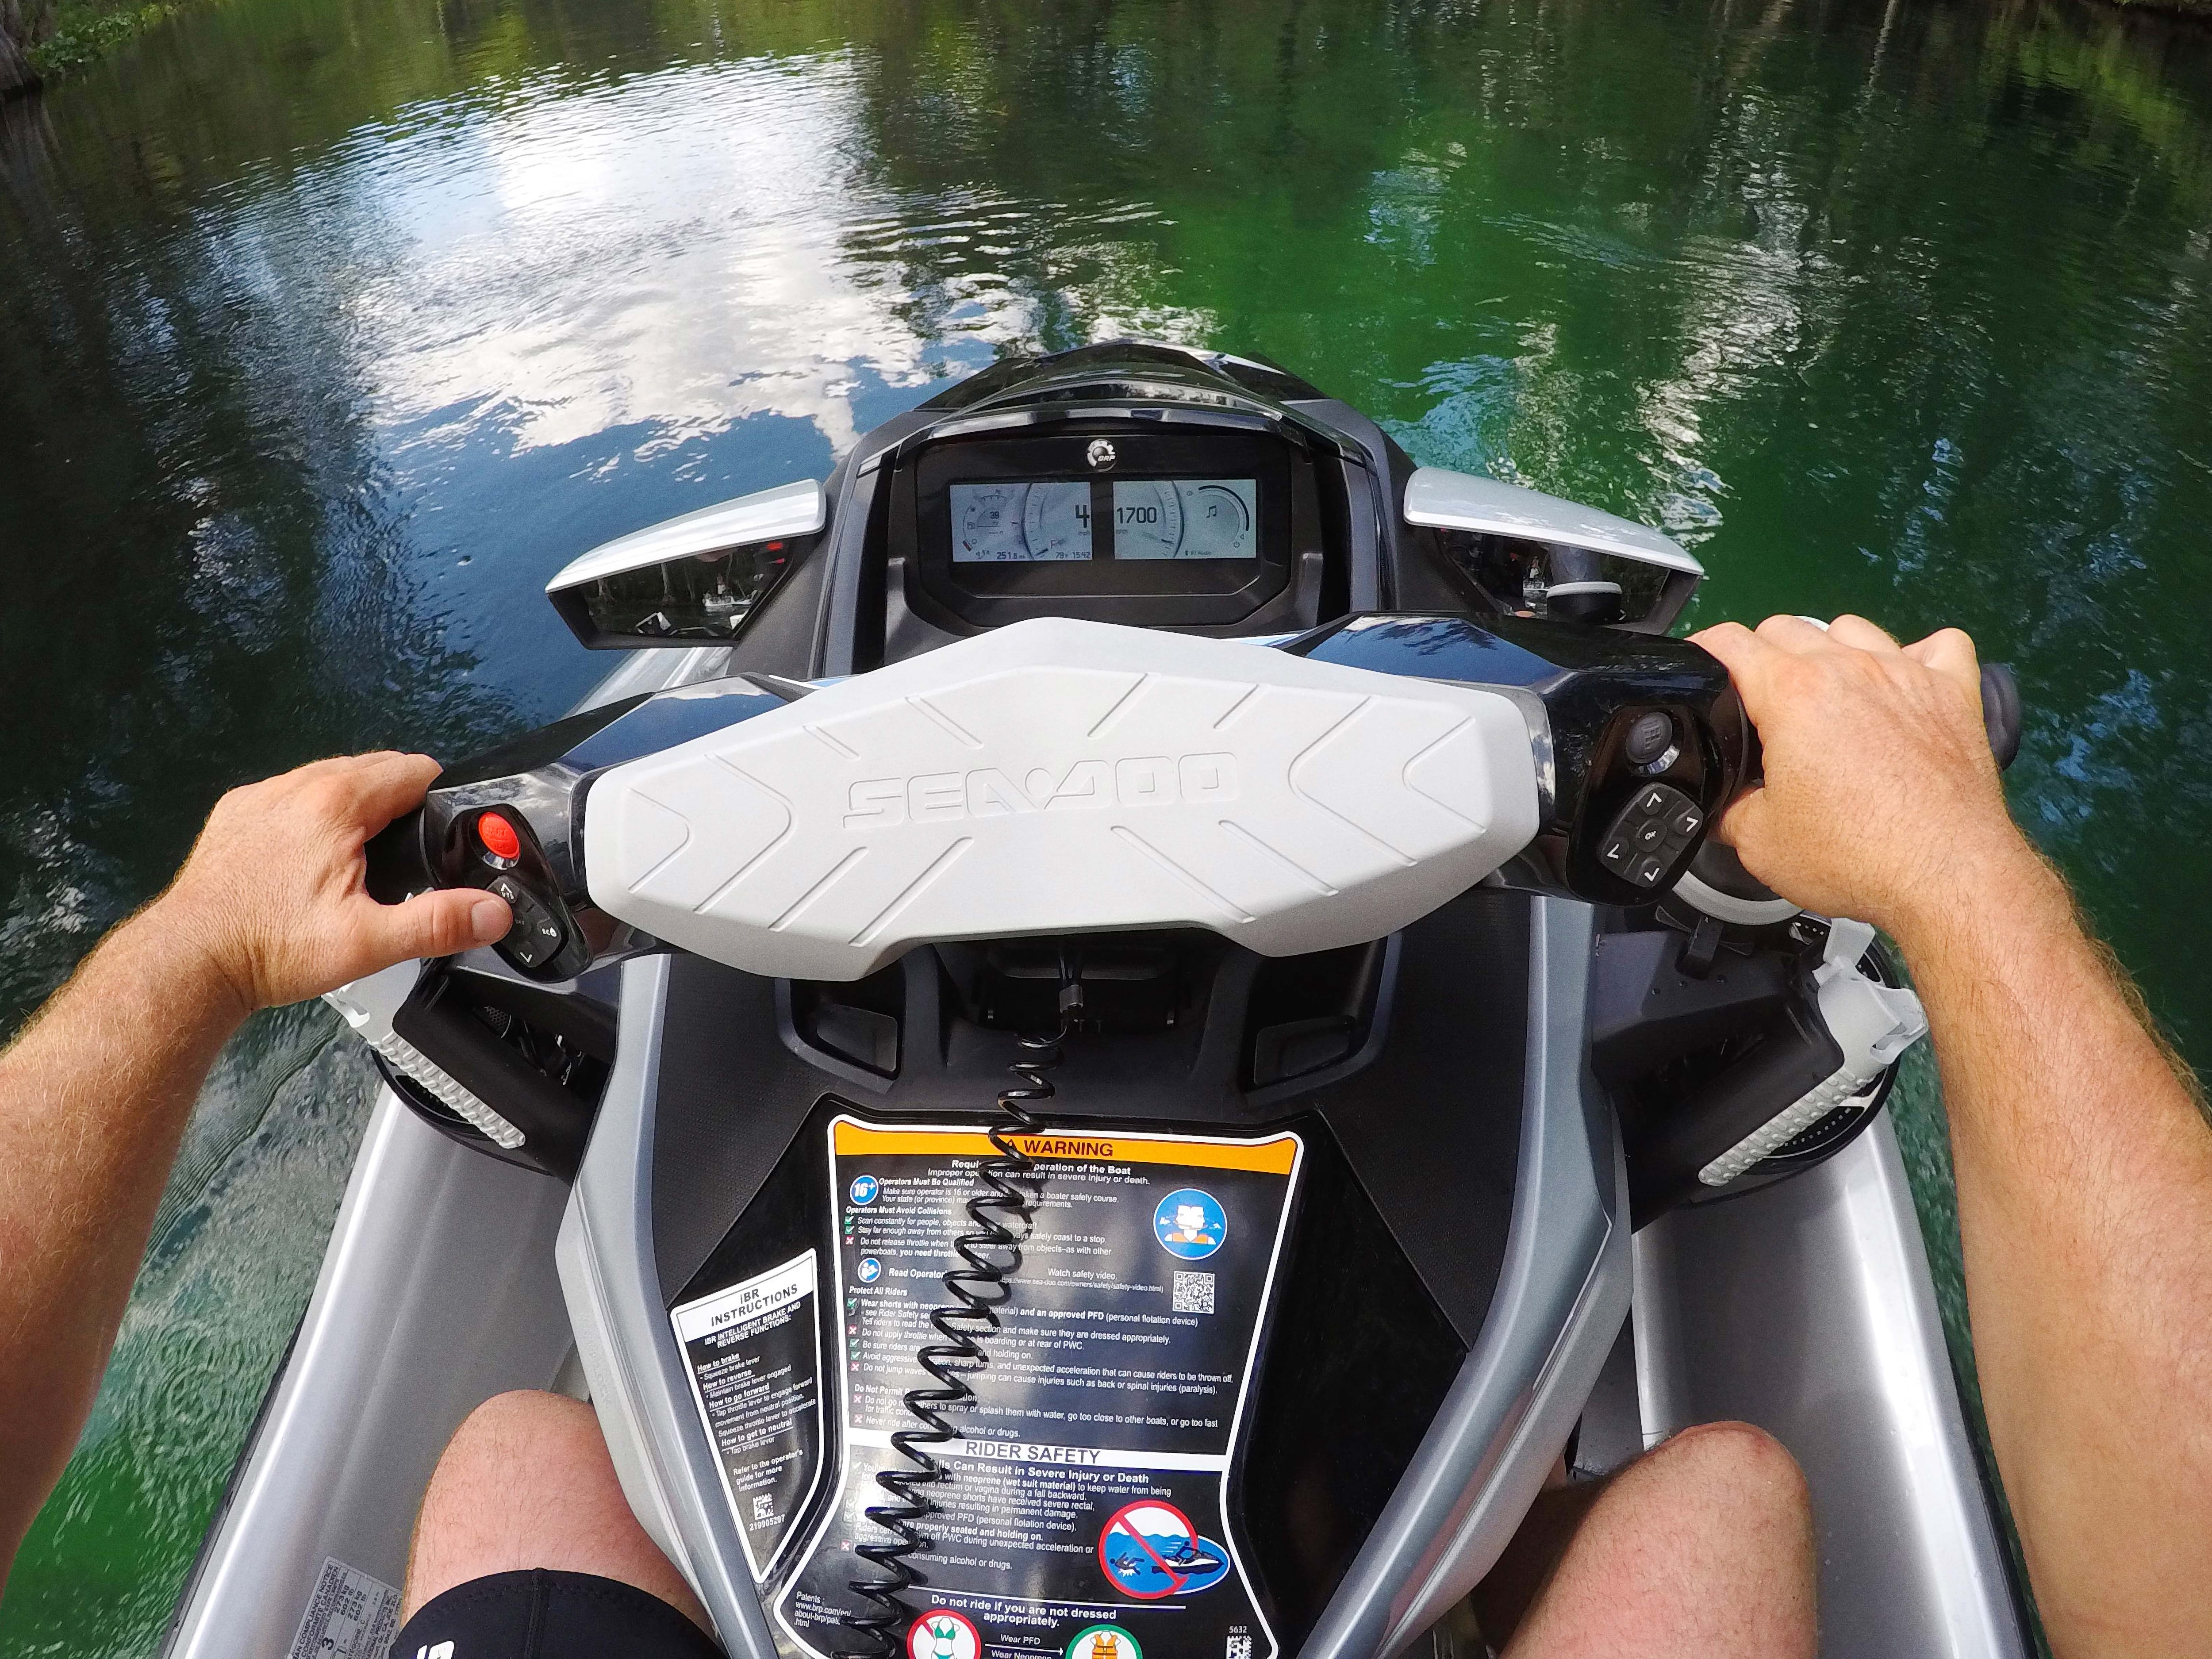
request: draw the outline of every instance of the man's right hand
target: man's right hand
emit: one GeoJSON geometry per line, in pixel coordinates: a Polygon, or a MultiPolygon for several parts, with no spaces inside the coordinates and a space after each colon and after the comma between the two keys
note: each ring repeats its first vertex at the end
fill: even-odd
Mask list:
{"type": "Polygon", "coordinates": [[[1736,800],[1716,827],[1753,875],[1784,896],[1817,914],[1864,919],[1902,939],[1920,915],[2036,859],[2008,815],[1982,719],[1978,658],[1971,639],[1954,628],[1905,647],[1866,619],[1844,615],[1825,631],[1796,617],[1772,617],[1753,631],[1730,622],[1692,636],[1727,666],[1764,746],[1765,781],[1736,800]]]}

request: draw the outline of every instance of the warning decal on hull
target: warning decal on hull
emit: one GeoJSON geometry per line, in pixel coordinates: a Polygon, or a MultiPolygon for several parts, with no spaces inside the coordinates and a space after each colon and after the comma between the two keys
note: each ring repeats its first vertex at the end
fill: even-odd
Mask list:
{"type": "MultiPolygon", "coordinates": [[[[1035,1224],[998,1332],[983,1338],[989,1364],[969,1377],[978,1398],[950,1414],[962,1437],[929,1450],[950,1473],[923,1488],[935,1510],[918,1528],[928,1542],[907,1560],[921,1582],[905,1592],[910,1659],[1141,1659],[1146,1652],[1199,1659],[1272,1659],[1277,1648],[1229,1530],[1228,1476],[1304,1148],[1295,1133],[1249,1141],[1104,1132],[1014,1136],[1043,1178],[1035,1224]]],[[[995,1154],[981,1128],[887,1128],[840,1115],[828,1127],[844,1386],[842,1457],[836,1497],[774,1603],[778,1623],[799,1649],[820,1659],[854,1641],[842,1616],[869,1610],[848,1583],[884,1576],[854,1551],[891,1537],[864,1511],[890,1499],[876,1476],[915,1466],[890,1445],[894,1432],[919,1426],[902,1395],[931,1382],[916,1361],[962,1232],[979,1162],[995,1154]]]]}

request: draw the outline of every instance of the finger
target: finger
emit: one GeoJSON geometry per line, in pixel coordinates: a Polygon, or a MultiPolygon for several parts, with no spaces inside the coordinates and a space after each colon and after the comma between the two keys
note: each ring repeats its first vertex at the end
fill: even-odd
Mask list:
{"type": "Polygon", "coordinates": [[[398,905],[385,905],[363,896],[356,915],[367,951],[375,963],[366,973],[414,958],[450,956],[476,945],[493,944],[505,936],[514,921],[509,906],[495,896],[474,889],[447,889],[420,894],[398,905]]]}
{"type": "Polygon", "coordinates": [[[1689,636],[1689,642],[1700,646],[1729,669],[1733,678],[1755,675],[1770,665],[1780,654],[1771,643],[1740,623],[1728,622],[1710,627],[1689,636]]]}
{"type": "Polygon", "coordinates": [[[1776,615],[1769,617],[1759,625],[1756,633],[1762,641],[1778,650],[1794,654],[1808,654],[1829,648],[1827,632],[1802,617],[1791,615],[1776,615]]]}
{"type": "Polygon", "coordinates": [[[1725,623],[1704,630],[1690,638],[1724,665],[1755,726],[1766,701],[1769,678],[1787,655],[1755,632],[1737,623],[1725,623]]]}
{"type": "Polygon", "coordinates": [[[345,781],[350,792],[349,814],[358,826],[374,834],[402,813],[421,805],[428,788],[441,770],[438,763],[428,756],[393,753],[382,756],[357,757],[363,763],[345,781]]]}
{"type": "Polygon", "coordinates": [[[1949,627],[1903,648],[1903,654],[1932,670],[1973,688],[1978,696],[1980,671],[1977,650],[1971,637],[1962,629],[1949,627]]]}
{"type": "Polygon", "coordinates": [[[1855,648],[1881,655],[1901,655],[1901,649],[1895,639],[1877,625],[1865,618],[1851,614],[1838,616],[1832,623],[1828,631],[1829,637],[1855,648]]]}

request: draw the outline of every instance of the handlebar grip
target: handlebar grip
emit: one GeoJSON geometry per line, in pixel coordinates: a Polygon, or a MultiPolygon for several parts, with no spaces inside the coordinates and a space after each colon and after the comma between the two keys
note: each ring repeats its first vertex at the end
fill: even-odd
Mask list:
{"type": "MultiPolygon", "coordinates": [[[[1980,687],[1985,730],[1992,754],[2000,770],[2007,769],[2017,757],[2022,740],[2022,706],[2017,678],[2009,664],[1993,662],[1982,665],[1980,687]]],[[[1743,764],[1735,793],[1740,794],[1759,783],[1763,778],[1763,752],[1758,732],[1747,716],[1744,722],[1743,764]]]]}
{"type": "Polygon", "coordinates": [[[372,897],[386,904],[398,903],[412,895],[440,885],[427,843],[426,812],[420,806],[394,820],[367,842],[364,850],[366,863],[365,888],[372,897]]]}
{"type": "Polygon", "coordinates": [[[1984,724],[1992,753],[2000,770],[2008,769],[2017,757],[2022,738],[2022,709],[2018,681],[2009,664],[1991,662],[1982,665],[1980,686],[1984,724]]]}

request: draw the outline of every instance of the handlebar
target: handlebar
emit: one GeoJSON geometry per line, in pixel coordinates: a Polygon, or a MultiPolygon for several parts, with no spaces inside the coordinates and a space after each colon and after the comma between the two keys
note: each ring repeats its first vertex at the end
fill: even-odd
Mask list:
{"type": "MultiPolygon", "coordinates": [[[[2000,770],[2008,769],[2017,757],[2022,740],[2022,705],[2017,678],[2009,664],[1992,662],[1981,665],[1980,691],[1984,726],[1991,752],[2000,770]]],[[[1763,778],[1763,749],[1756,730],[1746,719],[1745,763],[1736,793],[1741,793],[1758,785],[1763,778]]]]}
{"type": "Polygon", "coordinates": [[[1981,694],[1984,724],[1992,752],[2000,770],[2008,769],[2017,756],[2022,738],[2022,708],[2018,681],[2009,664],[1985,663],[1981,667],[1981,694]]]}

